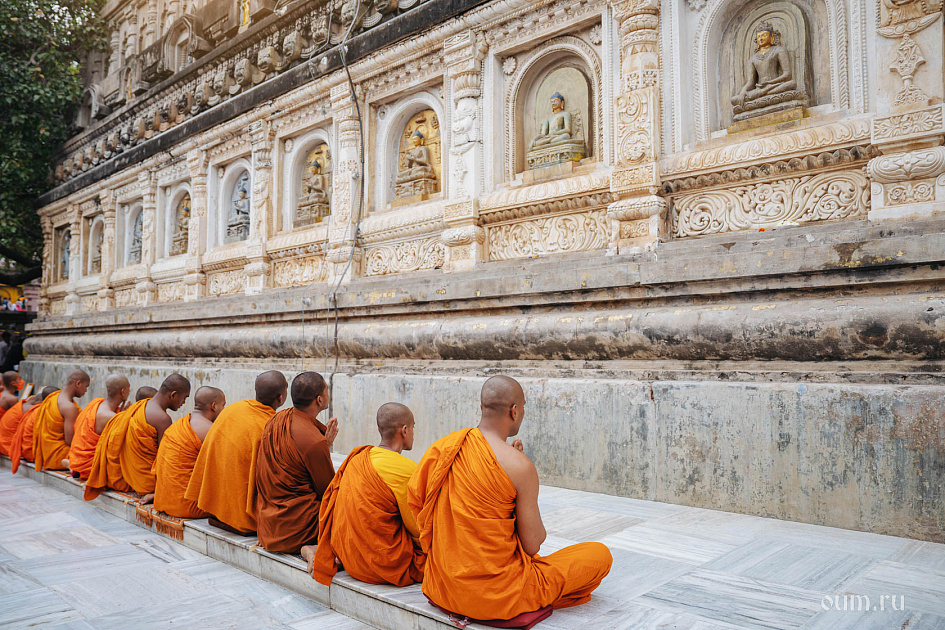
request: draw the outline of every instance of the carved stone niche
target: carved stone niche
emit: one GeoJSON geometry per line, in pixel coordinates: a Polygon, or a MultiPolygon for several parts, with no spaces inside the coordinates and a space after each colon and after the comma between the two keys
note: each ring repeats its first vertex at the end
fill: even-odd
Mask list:
{"type": "Polygon", "coordinates": [[[600,143],[599,106],[600,62],[594,49],[579,38],[567,36],[554,39],[519,58],[508,84],[506,107],[506,130],[507,176],[510,181],[522,174],[526,182],[569,174],[581,162],[596,156],[600,143]]]}
{"type": "Polygon", "coordinates": [[[87,219],[88,225],[87,232],[88,236],[87,253],[87,264],[85,275],[89,276],[100,273],[102,269],[102,258],[104,239],[104,221],[101,214],[87,219]]]}
{"type": "Polygon", "coordinates": [[[300,165],[298,202],[293,220],[293,227],[301,227],[321,222],[329,216],[330,210],[332,172],[332,161],[329,146],[326,142],[320,142],[310,149],[305,151],[300,165]]]}
{"type": "Polygon", "coordinates": [[[213,49],[203,35],[202,21],[197,15],[185,14],[176,20],[166,33],[162,39],[163,52],[162,59],[163,69],[173,74],[213,49]]]}
{"type": "Polygon", "coordinates": [[[806,107],[831,103],[831,65],[828,42],[828,16],[825,0],[757,0],[746,5],[730,2],[723,30],[716,40],[720,53],[714,77],[710,75],[708,83],[717,129],[727,129],[732,132],[795,120],[807,116],[806,107]],[[770,40],[759,47],[758,34],[766,29],[771,29],[770,40]],[[717,85],[717,94],[712,98],[712,87],[717,85]]]}
{"type": "Polygon", "coordinates": [[[431,195],[440,191],[442,178],[441,166],[442,162],[439,119],[433,109],[425,109],[408,119],[399,137],[398,160],[394,183],[394,205],[403,205],[425,200],[431,195]]]}

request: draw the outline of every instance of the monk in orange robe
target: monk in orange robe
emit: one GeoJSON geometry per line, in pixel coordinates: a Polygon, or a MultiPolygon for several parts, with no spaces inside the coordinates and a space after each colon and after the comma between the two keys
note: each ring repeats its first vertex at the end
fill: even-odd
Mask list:
{"type": "Polygon", "coordinates": [[[418,533],[415,517],[407,502],[407,484],[417,465],[401,453],[413,447],[415,422],[412,412],[401,403],[385,403],[377,411],[377,424],[381,439],[379,447],[365,446],[354,449],[340,467],[322,499],[319,516],[318,547],[304,546],[301,553],[309,562],[310,571],[316,580],[327,586],[336,572],[338,559],[350,575],[363,582],[403,586],[422,581],[425,558],[415,537],[418,533]]]}
{"type": "Polygon", "coordinates": [[[35,417],[42,403],[46,398],[59,390],[55,387],[46,386],[39,396],[33,396],[23,403],[24,415],[18,426],[12,442],[9,455],[12,463],[11,472],[16,474],[22,458],[31,463],[34,461],[33,443],[34,423],[35,417]]]}
{"type": "Polygon", "coordinates": [[[172,374],[163,382],[155,397],[137,402],[127,410],[116,415],[107,423],[98,442],[84,493],[85,500],[93,500],[107,488],[125,492],[132,491],[146,496],[141,501],[149,500],[148,495],[155,490],[155,478],[152,469],[162,436],[172,422],[167,410],[177,411],[190,395],[190,381],[179,374],[172,374]]]}
{"type": "Polygon", "coordinates": [[[32,400],[39,401],[39,396],[31,396],[29,398],[19,401],[3,414],[0,418],[0,455],[4,455],[9,456],[14,437],[24,415],[23,404],[32,400]]]}
{"type": "Polygon", "coordinates": [[[90,472],[95,451],[102,431],[110,419],[117,413],[125,408],[130,391],[130,384],[127,378],[121,375],[113,374],[107,377],[105,385],[107,398],[95,398],[84,408],[76,419],[74,436],[70,448],[69,462],[73,477],[79,479],[87,479],[90,472]]]}
{"type": "Polygon", "coordinates": [[[199,388],[194,394],[194,411],[173,423],[165,433],[157,454],[154,466],[156,481],[154,496],[154,508],[171,516],[182,518],[203,518],[209,516],[196,503],[186,500],[184,496],[192,475],[201,446],[214,422],[226,405],[224,392],[217,388],[204,386],[199,388]]]}
{"type": "Polygon", "coordinates": [[[210,514],[209,523],[224,530],[248,536],[256,534],[257,525],[255,503],[255,469],[260,439],[267,423],[286,399],[288,385],[283,373],[276,371],[269,371],[259,375],[255,381],[256,399],[237,402],[226,407],[210,428],[200,450],[185,496],[187,500],[197,503],[199,509],[210,514]]]}
{"type": "Polygon", "coordinates": [[[150,386],[140,386],[136,392],[135,398],[135,402],[147,399],[152,398],[158,393],[158,390],[150,386]]]}
{"type": "Polygon", "coordinates": [[[269,551],[298,553],[303,546],[313,544],[317,539],[320,500],[335,474],[331,458],[331,447],[337,434],[338,418],[331,418],[326,426],[317,420],[317,415],[329,406],[329,393],[326,381],[320,374],[313,372],[302,372],[292,381],[291,394],[294,406],[275,415],[266,426],[260,441],[255,473],[257,523],[259,543],[269,551]]]}
{"type": "Polygon", "coordinates": [[[75,421],[81,410],[75,399],[84,396],[90,383],[90,376],[82,370],[78,369],[70,373],[63,389],[52,395],[44,401],[36,415],[34,425],[33,449],[36,470],[68,470],[70,446],[73,438],[75,421]]]}
{"type": "Polygon", "coordinates": [[[524,453],[521,439],[509,445],[506,439],[517,434],[524,417],[525,395],[519,383],[510,377],[496,376],[487,380],[481,391],[481,419],[478,428],[463,429],[438,440],[426,452],[409,484],[409,504],[417,515],[421,546],[427,554],[422,591],[432,602],[446,611],[478,620],[506,620],[550,606],[561,608],[585,603],[610,570],[613,558],[605,545],[593,542],[573,545],[544,557],[537,555],[546,534],[538,507],[539,480],[536,468],[524,453]]]}
{"type": "Polygon", "coordinates": [[[18,397],[19,392],[25,384],[16,371],[9,371],[3,374],[2,383],[3,389],[0,395],[0,454],[9,455],[10,446],[17,428],[23,416],[22,403],[18,397]]]}
{"type": "Polygon", "coordinates": [[[0,421],[6,411],[13,407],[18,401],[18,393],[24,384],[17,371],[8,371],[2,374],[2,393],[0,393],[0,421]]]}

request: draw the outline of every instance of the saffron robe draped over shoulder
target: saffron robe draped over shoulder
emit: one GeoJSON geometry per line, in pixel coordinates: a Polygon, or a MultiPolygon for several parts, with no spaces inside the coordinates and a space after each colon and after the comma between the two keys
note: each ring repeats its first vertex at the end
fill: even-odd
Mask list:
{"type": "Polygon", "coordinates": [[[4,413],[0,420],[0,454],[9,456],[15,435],[24,415],[23,408],[23,400],[20,400],[4,413]]]}
{"type": "Polygon", "coordinates": [[[202,444],[201,440],[192,427],[190,413],[172,424],[165,432],[158,450],[153,469],[156,477],[154,508],[171,516],[182,518],[204,518],[208,514],[201,510],[195,502],[187,500],[184,496],[191,478],[202,444]]]}
{"type": "Polygon", "coordinates": [[[13,442],[11,446],[10,456],[12,464],[11,472],[16,475],[21,459],[25,459],[32,463],[34,460],[33,445],[33,437],[34,421],[39,409],[39,403],[29,409],[24,415],[15,433],[13,442]]]}
{"type": "Polygon", "coordinates": [[[143,399],[110,419],[102,433],[98,442],[84,493],[85,500],[92,500],[108,488],[124,492],[132,491],[141,494],[154,492],[155,478],[151,470],[157,453],[157,429],[146,422],[145,409],[148,399],[143,399]]]}
{"type": "Polygon", "coordinates": [[[367,583],[406,586],[423,580],[424,553],[414,546],[413,539],[404,524],[394,492],[376,471],[371,461],[372,446],[363,446],[353,450],[341,465],[323,497],[319,514],[318,544],[315,553],[312,575],[319,583],[329,585],[336,571],[335,558],[339,558],[347,572],[357,579],[367,583]]]}
{"type": "Polygon", "coordinates": [[[105,402],[105,398],[95,398],[83,408],[76,420],[74,434],[69,454],[70,470],[74,473],[78,474],[80,479],[86,479],[91,469],[96,447],[100,437],[95,431],[96,416],[101,404],[105,402]]]}
{"type": "MultiPolygon", "coordinates": [[[[41,404],[34,420],[33,439],[33,447],[35,468],[38,472],[45,469],[56,470],[65,470],[61,460],[69,459],[70,447],[65,441],[64,428],[64,419],[59,409],[58,400],[63,391],[59,390],[47,397],[41,404]]],[[[78,404],[73,403],[78,409],[78,404]]]]}
{"type": "Polygon", "coordinates": [[[489,443],[478,429],[465,429],[440,439],[426,452],[409,484],[409,502],[417,517],[422,548],[427,554],[422,591],[429,599],[445,610],[477,619],[509,619],[550,605],[560,608],[584,603],[610,570],[612,558],[607,547],[599,543],[583,543],[571,546],[545,557],[525,554],[516,531],[515,509],[516,489],[496,458],[489,443]]]}
{"type": "Polygon", "coordinates": [[[226,406],[211,426],[200,450],[185,497],[189,501],[195,502],[200,509],[233,528],[248,533],[256,531],[255,496],[255,470],[259,441],[266,424],[276,411],[272,408],[255,400],[245,400],[226,406]]]}
{"type": "Polygon", "coordinates": [[[260,440],[255,473],[257,525],[259,542],[266,550],[277,552],[298,553],[302,546],[315,543],[318,535],[320,502],[335,473],[331,458],[329,445],[324,435],[326,428],[315,418],[297,409],[291,407],[274,415],[265,428],[260,440]]]}

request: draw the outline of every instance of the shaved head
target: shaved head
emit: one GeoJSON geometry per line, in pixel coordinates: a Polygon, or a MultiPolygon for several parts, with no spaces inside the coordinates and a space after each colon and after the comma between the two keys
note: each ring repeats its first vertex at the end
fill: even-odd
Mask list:
{"type": "Polygon", "coordinates": [[[221,403],[226,399],[223,391],[217,388],[208,386],[201,386],[196,392],[194,398],[194,407],[196,411],[204,411],[207,407],[215,402],[221,403]]]}
{"type": "Polygon", "coordinates": [[[126,388],[130,389],[130,382],[125,376],[116,374],[111,374],[106,379],[105,383],[107,396],[110,398],[117,396],[126,388]]]}
{"type": "Polygon", "coordinates": [[[14,388],[20,379],[19,374],[15,371],[8,371],[3,373],[2,380],[4,387],[14,388]]]}
{"type": "Polygon", "coordinates": [[[41,392],[41,399],[44,400],[49,396],[55,392],[60,391],[59,388],[52,386],[48,386],[43,388],[41,392]]]}
{"type": "Polygon", "coordinates": [[[256,400],[263,404],[275,408],[279,403],[281,397],[284,401],[284,396],[288,387],[288,383],[285,377],[280,371],[272,370],[263,373],[256,377],[255,384],[256,400]]]}
{"type": "Polygon", "coordinates": [[[149,398],[153,398],[157,393],[156,389],[150,386],[140,386],[136,393],[135,400],[137,402],[149,398]]]}
{"type": "Polygon", "coordinates": [[[84,371],[80,369],[76,369],[71,372],[68,377],[66,381],[67,385],[75,383],[83,382],[88,383],[90,382],[90,376],[84,371]]]}
{"type": "Polygon", "coordinates": [[[159,391],[166,394],[170,394],[175,392],[185,394],[183,393],[189,394],[191,387],[190,381],[185,377],[176,373],[167,377],[162,384],[159,391]]]}
{"type": "Polygon", "coordinates": [[[386,440],[392,439],[395,434],[403,427],[412,425],[414,421],[414,415],[409,408],[401,403],[389,402],[384,404],[378,409],[376,417],[378,430],[382,438],[386,440]]]}
{"type": "Polygon", "coordinates": [[[524,405],[524,392],[522,387],[514,378],[498,375],[487,379],[482,388],[480,400],[483,413],[488,413],[492,415],[506,415],[512,406],[517,404],[524,405]]]}
{"type": "Polygon", "coordinates": [[[323,395],[327,387],[327,383],[323,377],[318,373],[314,372],[302,372],[295,377],[292,383],[291,390],[292,403],[295,407],[303,409],[309,407],[319,396],[323,395]]]}

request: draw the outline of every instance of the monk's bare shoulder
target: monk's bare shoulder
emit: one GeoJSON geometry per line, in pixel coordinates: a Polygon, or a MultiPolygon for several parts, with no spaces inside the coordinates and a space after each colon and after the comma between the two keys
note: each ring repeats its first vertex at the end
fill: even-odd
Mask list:
{"type": "Polygon", "coordinates": [[[150,425],[162,431],[171,425],[172,421],[168,413],[156,404],[152,405],[153,398],[147,402],[145,406],[145,419],[150,425]]]}
{"type": "Polygon", "coordinates": [[[537,471],[534,465],[526,455],[503,441],[494,442],[490,442],[497,460],[500,465],[509,477],[515,487],[520,490],[523,486],[537,479],[537,471]]]}
{"type": "Polygon", "coordinates": [[[205,441],[207,435],[212,425],[211,421],[192,415],[190,419],[190,425],[201,442],[205,441]]]}

